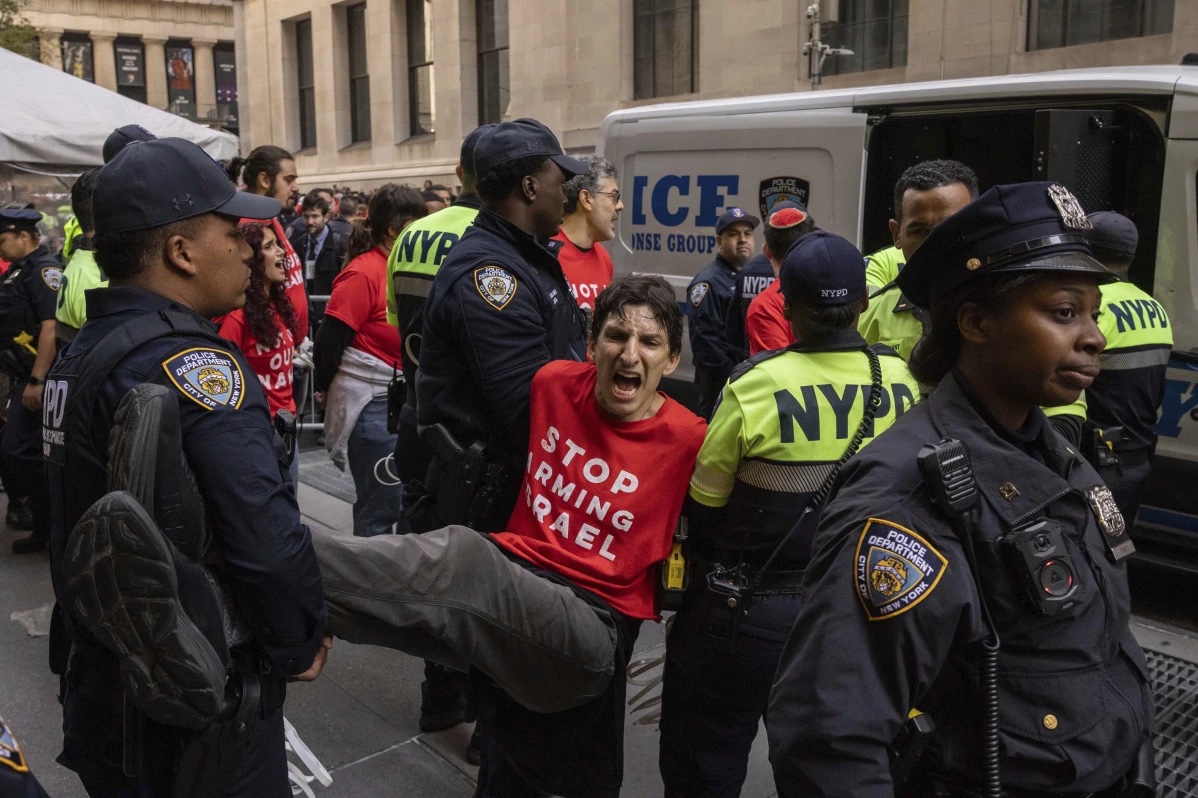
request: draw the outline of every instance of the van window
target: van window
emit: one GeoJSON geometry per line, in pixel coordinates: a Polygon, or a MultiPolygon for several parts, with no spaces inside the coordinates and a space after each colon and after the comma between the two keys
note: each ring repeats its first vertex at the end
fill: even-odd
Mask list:
{"type": "Polygon", "coordinates": [[[1158,98],[1132,104],[1105,102],[1082,106],[1055,105],[1051,99],[1026,107],[963,109],[951,108],[869,109],[872,123],[867,147],[868,161],[862,220],[862,251],[870,253],[892,244],[886,222],[894,217],[893,188],[905,168],[924,160],[943,158],[959,160],[976,171],[982,191],[999,184],[1040,180],[1059,181],[1076,193],[1087,211],[1114,210],[1131,217],[1140,230],[1140,247],[1130,275],[1138,285],[1152,287],[1166,142],[1156,120],[1168,109],[1158,98]]]}

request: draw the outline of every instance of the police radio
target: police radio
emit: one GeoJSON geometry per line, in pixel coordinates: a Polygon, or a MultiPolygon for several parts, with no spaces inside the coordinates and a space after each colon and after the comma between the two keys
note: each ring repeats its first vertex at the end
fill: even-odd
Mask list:
{"type": "Polygon", "coordinates": [[[1013,568],[1021,573],[1033,606],[1044,616],[1055,616],[1081,604],[1086,596],[1086,589],[1079,579],[1065,544],[1065,538],[1061,525],[1051,519],[1041,518],[1030,525],[1009,533],[1000,542],[1013,568]]]}

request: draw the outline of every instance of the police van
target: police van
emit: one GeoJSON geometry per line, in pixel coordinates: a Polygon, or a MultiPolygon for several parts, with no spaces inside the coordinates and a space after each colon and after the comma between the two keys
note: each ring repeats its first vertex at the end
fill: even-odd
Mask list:
{"type": "MultiPolygon", "coordinates": [[[[1172,323],[1175,345],[1157,431],[1160,435],[1152,481],[1139,516],[1143,558],[1198,572],[1198,160],[1198,67],[1151,66],[1092,69],[654,105],[618,111],[604,119],[597,150],[620,169],[625,208],[610,246],[616,272],[659,273],[673,285],[681,305],[688,282],[715,254],[714,224],[723,210],[735,205],[762,216],[780,199],[798,198],[808,206],[818,225],[855,241],[866,254],[890,245],[893,185],[906,167],[929,158],[956,158],[976,170],[982,190],[996,184],[1048,179],[1069,186],[1087,211],[1116,210],[1134,220],[1140,232],[1140,245],[1130,278],[1163,304],[1172,323]]],[[[688,343],[683,362],[667,389],[684,400],[694,394],[688,343]]]]}

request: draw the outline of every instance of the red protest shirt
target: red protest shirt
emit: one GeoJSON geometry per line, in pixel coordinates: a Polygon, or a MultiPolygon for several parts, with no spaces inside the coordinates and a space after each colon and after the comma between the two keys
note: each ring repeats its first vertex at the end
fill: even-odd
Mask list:
{"type": "Polygon", "coordinates": [[[583,250],[570,241],[562,230],[553,238],[563,244],[558,254],[559,264],[580,308],[593,309],[596,298],[613,280],[613,263],[606,249],[597,243],[587,250],[583,250]]]}
{"type": "Polygon", "coordinates": [[[746,313],[745,327],[751,356],[763,351],[770,351],[785,348],[796,341],[790,322],[785,318],[783,310],[785,300],[781,293],[779,280],[775,280],[768,288],[761,292],[752,300],[746,313]]]}
{"type": "Polygon", "coordinates": [[[220,319],[220,335],[235,344],[242,352],[261,383],[266,395],[272,417],[281,410],[296,411],[293,390],[293,360],[294,340],[291,332],[276,313],[273,317],[280,332],[275,345],[268,347],[258,342],[247,322],[242,309],[238,309],[220,319]]]}
{"type": "Polygon", "coordinates": [[[533,379],[531,393],[529,455],[521,494],[505,531],[492,536],[502,548],[593,593],[623,615],[641,619],[656,619],[654,565],[666,559],[696,459],[707,424],[668,396],[654,418],[620,424],[603,414],[595,398],[596,370],[595,364],[554,360],[540,369],[533,379]]]}
{"type": "Polygon", "coordinates": [[[286,276],[285,288],[287,297],[295,310],[296,318],[296,328],[291,331],[296,341],[301,341],[308,336],[309,323],[308,310],[308,300],[304,279],[303,263],[291,245],[279,220],[276,216],[271,221],[272,228],[283,253],[283,270],[286,276]]]}
{"type": "Polygon", "coordinates": [[[388,253],[381,247],[375,247],[351,261],[334,280],[330,297],[325,313],[343,322],[357,333],[350,346],[375,357],[387,364],[402,368],[399,334],[397,328],[388,323],[386,316],[386,278],[388,253]]]}

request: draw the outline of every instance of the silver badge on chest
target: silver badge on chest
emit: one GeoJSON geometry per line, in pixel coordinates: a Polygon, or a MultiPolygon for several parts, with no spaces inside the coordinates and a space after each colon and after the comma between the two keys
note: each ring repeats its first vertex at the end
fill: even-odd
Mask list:
{"type": "Polygon", "coordinates": [[[1117,563],[1135,552],[1135,546],[1128,534],[1125,520],[1109,488],[1105,485],[1096,485],[1086,489],[1086,495],[1100,531],[1110,558],[1117,563]]]}

